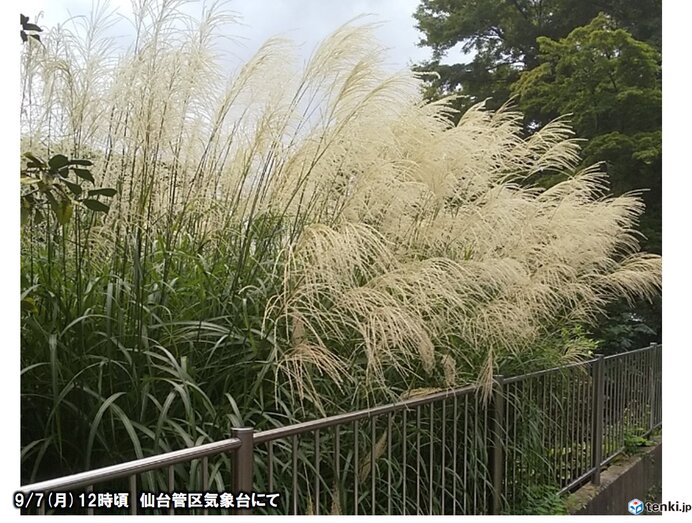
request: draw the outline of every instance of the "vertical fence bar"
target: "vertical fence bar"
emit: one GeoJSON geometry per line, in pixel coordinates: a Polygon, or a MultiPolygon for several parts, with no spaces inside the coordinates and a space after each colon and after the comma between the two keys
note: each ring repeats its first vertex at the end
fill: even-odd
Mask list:
{"type": "Polygon", "coordinates": [[[297,477],[297,466],[298,444],[298,437],[294,434],[292,437],[292,457],[291,455],[292,463],[292,493],[293,501],[292,499],[293,512],[294,516],[298,514],[298,500],[297,477]]]}
{"type": "Polygon", "coordinates": [[[403,429],[402,444],[402,493],[402,515],[406,515],[407,505],[407,444],[406,446],[408,432],[407,431],[407,409],[403,409],[403,420],[402,425],[403,429]]]}
{"type": "Polygon", "coordinates": [[[549,410],[550,414],[549,419],[551,423],[551,428],[552,434],[550,440],[553,452],[552,460],[551,483],[556,482],[559,468],[559,456],[558,452],[559,446],[559,416],[560,406],[559,399],[555,391],[557,389],[556,384],[557,380],[555,372],[552,372],[546,375],[549,378],[548,393],[550,400],[550,405],[549,410]]]}
{"type": "Polygon", "coordinates": [[[473,403],[469,402],[473,418],[472,417],[469,438],[469,446],[470,462],[465,460],[466,465],[465,469],[468,469],[467,480],[473,490],[472,495],[469,491],[468,511],[468,515],[478,515],[477,502],[477,488],[478,482],[476,479],[481,475],[479,464],[480,453],[478,447],[480,446],[478,441],[481,437],[478,412],[478,392],[474,390],[473,397],[473,403]]]}
{"type": "Polygon", "coordinates": [[[376,511],[376,477],[375,473],[376,453],[376,415],[371,420],[371,448],[370,457],[371,497],[371,515],[375,515],[376,511]]]}
{"type": "Polygon", "coordinates": [[[662,365],[662,348],[660,344],[657,346],[656,367],[657,370],[656,375],[656,412],[657,410],[656,425],[663,423],[662,422],[662,372],[663,374],[662,365]]]}
{"type": "Polygon", "coordinates": [[[619,429],[617,443],[614,452],[618,452],[624,446],[625,436],[625,415],[627,392],[627,388],[626,386],[628,373],[627,358],[627,352],[625,355],[619,358],[618,361],[621,365],[621,369],[619,389],[620,406],[619,419],[619,429]]]}
{"type": "Polygon", "coordinates": [[[463,501],[462,515],[467,515],[468,503],[467,491],[468,473],[468,451],[469,447],[468,436],[468,400],[469,396],[467,393],[464,397],[464,431],[463,446],[464,450],[463,473],[463,487],[462,491],[463,501]]]}
{"type": "MultiPolygon", "coordinates": [[[[170,465],[167,470],[168,480],[168,492],[171,496],[175,489],[175,470],[174,465],[170,465]]],[[[169,515],[174,515],[175,513],[174,504],[171,502],[169,506],[169,515]]]]}
{"type": "Polygon", "coordinates": [[[433,515],[433,479],[434,481],[433,472],[434,471],[433,464],[433,460],[434,454],[433,450],[434,446],[434,430],[433,426],[434,408],[434,402],[430,402],[430,407],[429,411],[430,417],[429,429],[430,437],[429,464],[428,468],[429,478],[429,493],[428,500],[429,504],[428,511],[429,515],[433,515]]]}
{"type": "Polygon", "coordinates": [[[594,396],[595,402],[594,406],[593,427],[592,438],[593,436],[592,459],[592,465],[594,469],[591,482],[595,485],[600,485],[600,473],[602,458],[603,417],[604,397],[604,356],[600,354],[593,368],[594,374],[593,378],[594,388],[594,396]]]}
{"type": "Polygon", "coordinates": [[[334,439],[335,443],[334,450],[334,463],[336,486],[337,491],[335,492],[335,496],[339,501],[339,510],[341,513],[341,508],[344,501],[341,496],[341,492],[339,490],[341,485],[340,468],[340,434],[339,425],[334,426],[334,439]]]}
{"type": "Polygon", "coordinates": [[[636,352],[635,354],[631,354],[625,359],[627,371],[626,385],[625,404],[623,411],[623,418],[624,422],[623,425],[625,428],[623,438],[623,447],[624,445],[624,435],[628,435],[631,430],[631,422],[633,403],[632,398],[633,394],[632,393],[633,387],[632,378],[634,374],[633,364],[636,359],[636,352]]]}
{"type": "Polygon", "coordinates": [[[320,432],[318,428],[315,432],[315,486],[315,516],[320,514],[320,448],[320,432]]]}
{"type": "Polygon", "coordinates": [[[387,501],[387,515],[392,515],[392,445],[392,412],[389,412],[387,422],[387,461],[388,465],[387,470],[387,494],[388,492],[387,501]]]}
{"type": "Polygon", "coordinates": [[[447,447],[446,442],[446,406],[447,400],[442,400],[442,415],[441,450],[441,500],[440,498],[441,507],[440,514],[445,515],[445,479],[446,457],[446,451],[447,447]]]}
{"type": "MultiPolygon", "coordinates": [[[[202,491],[206,493],[209,491],[209,470],[208,457],[206,456],[202,458],[202,491]]],[[[205,507],[203,510],[203,515],[208,515],[209,512],[205,505],[205,507]]]]}
{"type": "Polygon", "coordinates": [[[420,406],[417,406],[416,409],[416,514],[419,515],[420,513],[420,454],[421,432],[421,413],[420,406]]]}
{"type": "MultiPolygon", "coordinates": [[[[235,450],[232,474],[232,490],[235,496],[240,492],[251,493],[253,486],[253,446],[254,440],[252,427],[245,427],[241,428],[232,428],[231,432],[231,436],[240,440],[241,446],[235,450]]],[[[236,513],[240,515],[246,515],[252,512],[248,509],[236,509],[236,513]]]]}
{"type": "MultiPolygon", "coordinates": [[[[616,446],[615,422],[616,416],[616,402],[617,396],[616,392],[617,376],[617,361],[614,366],[612,363],[609,367],[608,372],[604,374],[605,383],[604,384],[604,394],[607,394],[607,398],[604,398],[604,402],[606,415],[604,429],[604,434],[606,455],[609,455],[616,446]]],[[[593,402],[596,398],[594,394],[593,402]]],[[[592,434],[592,443],[593,441],[593,432],[592,434]]]]}
{"type": "MultiPolygon", "coordinates": [[[[490,422],[488,415],[488,406],[486,401],[482,400],[483,404],[483,418],[482,422],[483,426],[483,434],[479,444],[481,453],[483,445],[487,454],[488,451],[488,446],[491,436],[489,432],[491,430],[489,426],[490,422]]],[[[491,501],[487,496],[482,493],[480,496],[480,500],[482,503],[482,514],[489,514],[491,510],[491,501]]],[[[485,482],[492,484],[492,469],[486,469],[483,472],[485,482]]],[[[484,463],[480,465],[487,465],[487,458],[484,463]]],[[[492,402],[492,395],[490,399],[492,402]]]]}
{"type": "Polygon", "coordinates": [[[500,375],[495,377],[495,383],[492,402],[492,430],[491,434],[492,442],[491,466],[490,468],[492,476],[492,514],[497,515],[501,513],[502,509],[502,496],[503,474],[504,469],[503,458],[502,439],[501,435],[504,425],[504,378],[500,375]]]}
{"type": "Polygon", "coordinates": [[[452,515],[456,515],[457,499],[457,442],[458,420],[457,422],[458,414],[458,396],[454,396],[453,419],[453,489],[452,498],[453,502],[452,509],[452,515]]]}
{"type": "MultiPolygon", "coordinates": [[[[521,433],[517,436],[518,419],[522,416],[517,407],[519,400],[519,394],[523,394],[525,382],[513,382],[514,393],[512,397],[513,406],[512,411],[512,466],[511,470],[512,476],[512,502],[514,505],[517,501],[517,486],[519,483],[517,479],[517,455],[519,451],[519,440],[521,433]]],[[[545,424],[541,423],[541,442],[545,444],[545,424]]],[[[541,409],[545,409],[545,393],[541,399],[541,409]]],[[[530,381],[528,386],[531,386],[530,381]]],[[[507,404],[511,403],[508,400],[507,404]]]]}
{"type": "Polygon", "coordinates": [[[516,402],[518,387],[516,382],[506,387],[506,405],[505,422],[508,429],[507,431],[508,445],[506,448],[505,469],[505,481],[508,485],[507,489],[507,496],[510,502],[510,507],[513,506],[516,500],[516,471],[514,465],[516,461],[517,444],[516,431],[516,414],[513,406],[516,402]],[[512,462],[512,468],[508,466],[512,462]],[[513,388],[513,393],[509,392],[513,388]],[[509,458],[511,453],[511,460],[509,458]]]}
{"type": "Polygon", "coordinates": [[[648,371],[649,388],[649,423],[648,432],[650,433],[653,429],[655,425],[655,380],[656,350],[656,343],[651,343],[648,353],[650,357],[649,359],[650,363],[648,371]]]}
{"type": "Polygon", "coordinates": [[[129,489],[130,493],[131,509],[130,511],[132,515],[137,515],[137,477],[135,473],[129,477],[129,489]]]}
{"type": "Polygon", "coordinates": [[[578,375],[575,394],[575,434],[576,438],[575,453],[575,464],[576,470],[575,477],[580,477],[583,469],[582,460],[583,425],[582,421],[584,396],[583,385],[581,371],[578,375]]]}
{"type": "Polygon", "coordinates": [[[647,408],[648,390],[647,383],[648,385],[648,374],[646,371],[646,364],[649,359],[650,349],[640,355],[638,372],[639,378],[638,382],[639,386],[638,404],[638,426],[641,427],[644,432],[647,432],[645,420],[648,424],[647,408]]]}
{"type": "Polygon", "coordinates": [[[269,441],[267,446],[268,450],[268,487],[270,492],[274,492],[273,485],[273,441],[269,441]]]}
{"type": "Polygon", "coordinates": [[[353,421],[354,439],[354,515],[358,515],[358,504],[359,488],[358,490],[359,482],[358,474],[359,458],[359,423],[357,419],[353,421]]]}
{"type": "Polygon", "coordinates": [[[577,409],[579,397],[578,394],[578,368],[575,372],[574,368],[571,372],[569,391],[570,400],[568,405],[569,411],[569,424],[570,422],[568,447],[569,459],[568,459],[570,471],[565,486],[578,477],[578,465],[575,458],[578,456],[577,445],[578,439],[577,432],[578,428],[577,419],[578,413],[577,409]]]}

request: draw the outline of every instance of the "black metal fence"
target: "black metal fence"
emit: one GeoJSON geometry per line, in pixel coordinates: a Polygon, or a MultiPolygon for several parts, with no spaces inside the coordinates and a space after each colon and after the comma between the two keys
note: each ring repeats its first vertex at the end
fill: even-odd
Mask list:
{"type": "Polygon", "coordinates": [[[601,468],[661,425],[661,345],[652,345],[647,348],[511,378],[497,377],[492,394],[473,386],[412,398],[401,402],[261,432],[235,428],[232,439],[22,487],[14,502],[26,512],[53,513],[71,512],[104,513],[119,510],[134,513],[153,513],[376,514],[474,514],[531,513],[542,499],[563,494],[589,481],[599,484],[601,468]],[[119,494],[120,506],[114,506],[110,495],[119,494]]]}

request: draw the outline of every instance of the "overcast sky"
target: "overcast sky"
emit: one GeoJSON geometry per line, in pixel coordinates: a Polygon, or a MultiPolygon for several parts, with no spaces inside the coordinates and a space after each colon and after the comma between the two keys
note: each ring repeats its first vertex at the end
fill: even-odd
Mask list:
{"type": "MultiPolygon", "coordinates": [[[[241,25],[234,25],[231,32],[240,39],[231,51],[242,61],[247,60],[267,38],[280,34],[289,37],[301,46],[302,57],[307,58],[318,42],[344,23],[362,14],[373,14],[367,21],[382,22],[376,33],[379,40],[390,49],[388,63],[392,68],[399,69],[431,57],[431,50],[416,46],[422,36],[415,27],[415,21],[412,16],[420,0],[230,0],[227,5],[240,16],[241,25]]],[[[91,0],[22,0],[21,11],[33,19],[39,12],[43,11],[42,24],[48,26],[63,22],[71,15],[88,15],[92,5],[91,0]]],[[[130,0],[111,0],[108,5],[125,15],[131,14],[130,0]]],[[[452,50],[449,57],[452,61],[459,61],[462,55],[452,50]]],[[[127,26],[122,24],[119,34],[123,34],[127,26]]]]}

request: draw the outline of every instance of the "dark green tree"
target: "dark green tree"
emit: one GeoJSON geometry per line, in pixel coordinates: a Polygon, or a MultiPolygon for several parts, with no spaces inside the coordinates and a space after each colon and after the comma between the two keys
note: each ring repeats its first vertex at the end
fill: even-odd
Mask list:
{"type": "MultiPolygon", "coordinates": [[[[582,153],[586,166],[603,160],[609,175],[611,191],[615,194],[641,190],[646,209],[640,223],[643,249],[661,254],[661,184],[662,162],[661,131],[661,56],[655,47],[634,38],[629,32],[616,26],[611,17],[601,14],[587,25],[575,29],[565,38],[558,40],[542,37],[537,38],[539,65],[523,73],[511,89],[526,117],[526,128],[538,128],[560,115],[569,114],[578,136],[588,139],[582,153]]],[[[660,338],[661,313],[660,300],[652,304],[615,304],[593,331],[610,351],[631,349],[660,338]]],[[[553,175],[537,181],[549,184],[557,182],[553,175]]]]}
{"type": "Polygon", "coordinates": [[[661,43],[661,0],[639,0],[635,2],[628,0],[423,0],[414,15],[424,36],[419,45],[431,47],[433,52],[431,61],[418,66],[418,70],[438,72],[440,78],[430,81],[429,97],[458,92],[464,95],[459,105],[462,111],[472,104],[490,97],[489,107],[500,106],[509,96],[509,87],[522,71],[531,69],[539,63],[538,37],[544,36],[553,39],[564,38],[575,28],[586,24],[601,12],[605,13],[637,39],[648,42],[659,50],[661,43]],[[474,56],[470,62],[450,65],[440,64],[440,59],[459,43],[463,52],[474,56]]]}
{"type": "Polygon", "coordinates": [[[635,39],[625,30],[617,27],[609,17],[600,14],[586,26],[575,29],[565,38],[558,40],[538,37],[540,65],[522,74],[511,90],[518,98],[519,106],[526,116],[528,127],[540,127],[560,115],[569,114],[573,126],[579,137],[588,139],[583,151],[585,164],[605,161],[614,195],[644,189],[643,197],[647,208],[641,223],[641,230],[646,237],[642,243],[646,250],[661,254],[660,228],[661,224],[661,56],[654,47],[635,39]]]}

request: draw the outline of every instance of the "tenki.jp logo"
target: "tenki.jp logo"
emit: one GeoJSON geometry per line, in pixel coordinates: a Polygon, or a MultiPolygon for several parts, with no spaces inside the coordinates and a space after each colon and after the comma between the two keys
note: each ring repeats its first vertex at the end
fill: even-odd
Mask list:
{"type": "Polygon", "coordinates": [[[629,501],[628,506],[628,510],[631,514],[636,515],[637,515],[641,514],[644,510],[644,503],[638,499],[634,499],[629,501]]]}

